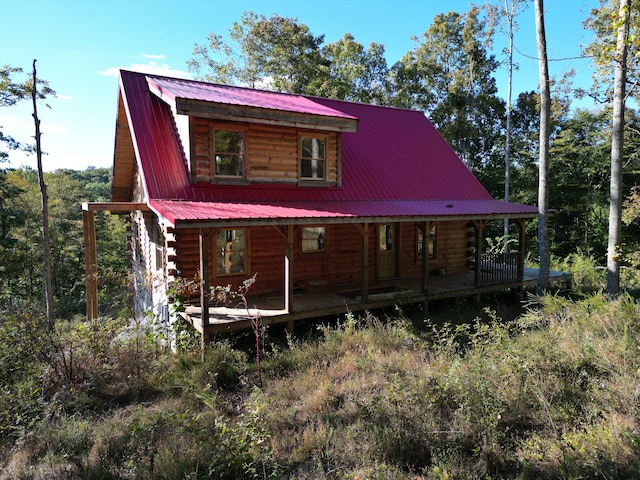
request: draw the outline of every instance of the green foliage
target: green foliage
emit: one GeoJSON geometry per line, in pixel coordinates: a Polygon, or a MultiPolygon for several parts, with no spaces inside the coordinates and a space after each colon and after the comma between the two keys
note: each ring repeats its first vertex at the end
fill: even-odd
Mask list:
{"type": "Polygon", "coordinates": [[[405,107],[423,109],[434,124],[468,166],[477,170],[494,161],[496,143],[502,134],[505,111],[504,102],[497,95],[497,88],[493,74],[499,64],[489,52],[492,42],[493,30],[477,7],[472,7],[466,14],[452,13],[436,15],[431,26],[416,41],[416,47],[405,55],[393,68],[396,96],[393,104],[405,107]]]}
{"type": "Polygon", "coordinates": [[[208,45],[197,45],[193,52],[194,58],[188,62],[189,68],[205,80],[254,86],[269,79],[274,90],[295,93],[314,93],[316,89],[327,77],[321,74],[327,62],[322,58],[320,47],[324,36],[314,36],[306,25],[298,22],[295,18],[281,17],[275,13],[269,18],[249,11],[242,14],[240,22],[234,22],[228,32],[231,42],[227,43],[222,36],[212,33],[208,37],[208,45]],[[222,55],[221,61],[216,59],[222,55]]]}
{"type": "MultiPolygon", "coordinates": [[[[33,169],[0,170],[0,306],[7,311],[18,312],[26,309],[35,312],[44,312],[44,288],[42,276],[42,254],[40,198],[37,175],[33,169]]],[[[86,201],[106,201],[109,197],[110,169],[90,168],[83,172],[63,170],[45,174],[50,200],[49,215],[55,307],[57,318],[71,319],[74,315],[84,313],[85,303],[84,280],[84,246],[81,204],[86,201]]],[[[100,212],[96,216],[96,231],[98,246],[100,301],[101,312],[113,316],[124,315],[129,307],[129,256],[123,253],[127,251],[126,219],[100,212]]]]}
{"type": "Polygon", "coordinates": [[[404,319],[381,321],[373,316],[359,317],[351,313],[335,326],[321,325],[319,338],[305,342],[289,337],[286,347],[272,349],[265,358],[266,381],[263,389],[252,388],[250,357],[227,341],[210,343],[203,363],[196,352],[175,354],[158,349],[138,327],[113,321],[72,325],[57,324],[55,335],[38,343],[37,325],[7,319],[2,325],[2,371],[7,371],[0,400],[4,428],[5,478],[335,478],[396,478],[633,478],[640,470],[639,405],[636,387],[640,362],[640,304],[628,294],[610,302],[599,292],[576,302],[561,296],[545,296],[515,321],[504,321],[488,308],[482,317],[470,322],[462,322],[463,308],[444,324],[427,321],[418,331],[404,319]]]}

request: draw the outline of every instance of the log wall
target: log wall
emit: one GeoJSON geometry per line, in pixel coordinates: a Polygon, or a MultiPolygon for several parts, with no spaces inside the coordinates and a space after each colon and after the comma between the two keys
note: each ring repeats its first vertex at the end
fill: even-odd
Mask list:
{"type": "Polygon", "coordinates": [[[216,122],[204,118],[190,117],[190,126],[191,174],[193,182],[210,182],[213,178],[211,155],[212,151],[211,132],[214,126],[220,129],[243,129],[245,145],[245,180],[253,182],[298,183],[298,135],[326,138],[326,183],[337,184],[339,172],[338,164],[339,138],[336,132],[321,132],[257,124],[247,124],[216,122]]]}
{"type": "MultiPolygon", "coordinates": [[[[347,224],[325,226],[325,252],[301,252],[302,227],[295,227],[294,234],[293,276],[295,288],[313,289],[358,288],[361,282],[363,237],[359,225],[347,224]]],[[[246,228],[245,243],[247,272],[239,275],[216,275],[216,260],[215,233],[210,229],[211,255],[209,262],[209,276],[211,285],[231,285],[236,287],[247,278],[257,273],[256,282],[250,293],[282,293],[284,286],[284,261],[286,241],[283,233],[273,226],[246,228]]],[[[446,267],[448,274],[468,270],[470,231],[466,221],[437,222],[435,256],[429,259],[430,275],[438,275],[439,267],[446,267]]],[[[411,221],[399,225],[398,254],[398,278],[419,278],[421,271],[421,261],[417,256],[417,225],[411,221]]],[[[176,266],[182,278],[195,279],[198,273],[199,258],[198,229],[193,229],[175,230],[176,266]]],[[[369,227],[369,285],[376,281],[377,245],[376,247],[377,231],[376,224],[369,227]]]]}

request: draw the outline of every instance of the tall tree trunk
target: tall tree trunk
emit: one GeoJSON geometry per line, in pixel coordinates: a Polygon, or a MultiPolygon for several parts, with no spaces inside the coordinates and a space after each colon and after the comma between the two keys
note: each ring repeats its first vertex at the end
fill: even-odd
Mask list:
{"type": "Polygon", "coordinates": [[[42,229],[43,247],[44,269],[44,277],[46,304],[46,322],[49,329],[52,329],[54,325],[54,307],[51,274],[50,247],[50,239],[48,217],[48,200],[47,187],[45,183],[42,162],[40,122],[37,112],[37,88],[36,61],[34,58],[33,65],[33,84],[32,88],[33,116],[35,124],[36,157],[42,201],[42,229]]]}
{"type": "MultiPolygon", "coordinates": [[[[508,81],[507,98],[506,121],[505,159],[505,175],[504,198],[505,202],[508,202],[510,197],[510,174],[511,152],[511,127],[512,105],[513,64],[514,21],[515,9],[515,0],[511,0],[511,7],[509,7],[509,0],[504,0],[506,15],[507,13],[508,25],[509,46],[508,53],[508,81]]],[[[507,237],[509,233],[509,219],[505,217],[504,224],[504,236],[505,245],[508,240],[507,237]]]]}
{"type": "Polygon", "coordinates": [[[538,200],[538,237],[540,265],[537,287],[537,293],[541,295],[548,286],[550,267],[549,239],[548,226],[548,189],[547,185],[550,135],[550,103],[551,105],[547,54],[543,0],[535,0],[535,12],[540,84],[540,125],[539,148],[539,177],[538,200]]]}
{"type": "Polygon", "coordinates": [[[620,0],[618,16],[618,26],[615,59],[615,64],[612,130],[611,155],[610,202],[607,260],[607,294],[616,295],[619,291],[620,276],[619,253],[621,242],[622,183],[622,169],[625,99],[625,88],[627,64],[627,42],[629,30],[630,0],[620,0]]]}

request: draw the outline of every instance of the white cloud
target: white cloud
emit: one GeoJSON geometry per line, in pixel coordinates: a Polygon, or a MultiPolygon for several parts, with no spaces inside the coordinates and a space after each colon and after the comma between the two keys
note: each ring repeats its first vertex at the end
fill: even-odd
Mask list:
{"type": "Polygon", "coordinates": [[[181,78],[192,78],[192,75],[188,72],[172,68],[166,63],[159,63],[154,60],[160,60],[165,58],[164,55],[159,55],[143,54],[142,57],[149,60],[147,63],[134,63],[127,67],[110,67],[98,73],[105,76],[117,76],[120,69],[130,70],[143,73],[181,78]]]}
{"type": "Polygon", "coordinates": [[[63,126],[58,124],[42,123],[41,126],[41,130],[43,134],[49,134],[56,135],[63,134],[69,132],[67,128],[63,126]]]}
{"type": "Polygon", "coordinates": [[[21,124],[23,120],[19,117],[8,115],[0,115],[0,127],[14,127],[21,124]]]}

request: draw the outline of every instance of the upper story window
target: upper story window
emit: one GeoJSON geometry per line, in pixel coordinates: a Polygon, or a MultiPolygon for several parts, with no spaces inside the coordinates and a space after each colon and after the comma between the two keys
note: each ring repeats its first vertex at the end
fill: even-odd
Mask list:
{"type": "Polygon", "coordinates": [[[306,181],[324,181],[326,178],[326,143],[325,138],[301,137],[300,140],[300,179],[306,181]]]}
{"type": "Polygon", "coordinates": [[[213,129],[213,136],[214,168],[215,176],[219,177],[244,178],[244,135],[242,131],[231,130],[213,129]]]}

